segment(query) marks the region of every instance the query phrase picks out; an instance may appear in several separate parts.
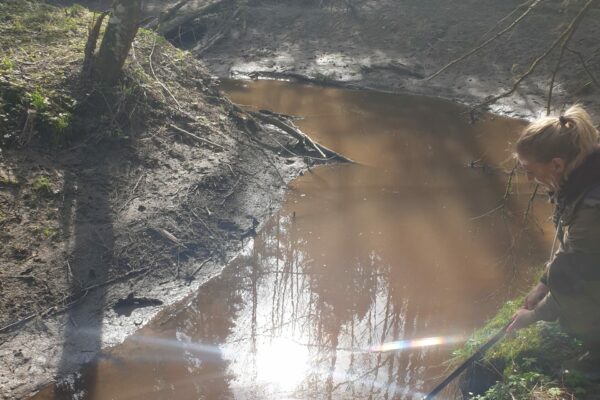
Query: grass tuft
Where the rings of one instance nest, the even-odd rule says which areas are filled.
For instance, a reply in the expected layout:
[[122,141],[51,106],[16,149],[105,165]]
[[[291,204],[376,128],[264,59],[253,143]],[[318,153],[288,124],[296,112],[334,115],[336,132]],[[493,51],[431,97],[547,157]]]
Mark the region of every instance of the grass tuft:
[[34,181],[32,185],[33,189],[38,192],[51,193],[52,193],[52,184],[50,180],[47,176],[38,176]]
[[[493,370],[500,370],[503,379],[487,390],[485,394],[474,396],[475,400],[544,399],[589,398],[592,393],[596,393],[600,386],[580,375],[562,372],[561,365],[566,360],[575,358],[584,352],[582,343],[563,331],[558,323],[540,322],[506,337],[487,352],[483,362]],[[504,326],[523,302],[523,296],[505,303],[498,313],[482,328],[475,332],[467,342],[453,353],[452,364],[457,365],[471,355],[484,343]]]

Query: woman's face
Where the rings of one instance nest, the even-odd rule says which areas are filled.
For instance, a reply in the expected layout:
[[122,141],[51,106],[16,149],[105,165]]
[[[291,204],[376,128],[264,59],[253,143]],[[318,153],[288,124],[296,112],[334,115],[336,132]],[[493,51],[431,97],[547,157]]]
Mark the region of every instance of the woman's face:
[[519,164],[526,174],[528,179],[536,182],[552,190],[557,190],[565,172],[565,161],[561,158],[554,158],[548,162],[538,162],[529,157],[518,155]]

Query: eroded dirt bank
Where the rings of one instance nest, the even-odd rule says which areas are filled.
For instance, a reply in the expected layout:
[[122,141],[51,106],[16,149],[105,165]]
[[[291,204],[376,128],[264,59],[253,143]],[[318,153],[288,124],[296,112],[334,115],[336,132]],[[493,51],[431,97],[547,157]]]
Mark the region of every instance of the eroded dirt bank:
[[[461,1],[427,0],[333,1],[249,1],[243,2],[221,1],[222,5],[211,13],[187,20],[181,25],[175,24],[167,34],[176,44],[189,49],[204,61],[210,70],[220,76],[251,76],[261,72],[268,76],[302,75],[325,82],[337,81],[388,91],[409,92],[447,98],[474,105],[510,89],[514,81],[528,70],[535,59],[543,55],[569,26],[586,2],[553,0],[534,2],[485,0],[465,0]],[[580,102],[587,106],[594,115],[598,115],[598,71],[600,67],[600,53],[596,38],[600,35],[600,4],[591,4],[567,47],[575,52],[566,51],[556,79],[552,107],[559,112],[567,103]],[[492,108],[502,113],[527,117],[537,115],[545,109],[550,80],[560,52],[559,44],[552,53],[541,61],[533,74],[524,80],[513,96],[501,100]],[[507,28],[532,5],[535,5],[523,19],[492,43],[433,79],[425,79],[451,61]],[[205,6],[208,1],[190,1],[184,12],[191,14]],[[156,11],[155,1],[148,1],[147,8],[149,13]],[[595,76],[595,83],[585,70],[586,66]],[[583,56],[584,66],[577,53]]]

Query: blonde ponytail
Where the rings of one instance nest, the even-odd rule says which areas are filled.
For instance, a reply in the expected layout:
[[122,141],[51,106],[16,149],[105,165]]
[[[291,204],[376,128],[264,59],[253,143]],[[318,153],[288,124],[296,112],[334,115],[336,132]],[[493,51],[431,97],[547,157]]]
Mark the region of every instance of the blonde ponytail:
[[529,124],[523,131],[516,144],[516,149],[518,154],[526,157],[530,157],[539,162],[547,162],[557,157],[564,159],[566,164],[565,178],[586,159],[595,149],[598,144],[599,135],[598,131],[594,126],[590,116],[579,104],[570,107],[563,115],[556,117],[547,117],[541,118]]

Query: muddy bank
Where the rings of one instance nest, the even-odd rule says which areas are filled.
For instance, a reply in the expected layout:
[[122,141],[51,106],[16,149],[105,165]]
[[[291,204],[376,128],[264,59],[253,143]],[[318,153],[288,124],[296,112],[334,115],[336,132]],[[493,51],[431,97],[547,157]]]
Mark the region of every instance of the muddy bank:
[[[316,150],[279,129],[257,120],[222,97],[214,80],[199,62],[147,31],[141,31],[134,44],[122,83],[112,91],[87,91],[78,85],[89,14],[81,8],[56,9],[37,2],[18,1],[0,4],[1,47],[6,57],[0,70],[0,108],[2,112],[0,164],[0,221],[3,245],[0,254],[0,399],[24,398],[47,383],[70,374],[102,348],[118,343],[145,323],[163,307],[176,302],[216,274],[237,254],[276,208],[284,195],[286,183],[302,172],[310,162],[302,156],[318,154]],[[37,116],[28,130],[22,129],[34,108]],[[286,154],[280,146],[294,147],[295,155]]]
[[[567,27],[583,5],[582,1],[566,2],[555,0],[538,3],[520,23],[485,48],[431,80],[423,80],[454,59],[505,29],[521,14],[527,10],[521,1],[466,0],[452,3],[440,0],[414,1],[331,1],[316,2],[268,1],[223,2],[220,9],[187,21],[177,16],[183,22],[165,33],[176,45],[189,49],[202,59],[213,73],[223,77],[247,77],[260,72],[270,76],[302,75],[318,81],[329,82],[335,81],[387,91],[415,93],[447,98],[471,105],[510,89],[514,81],[527,70],[534,60],[545,52]],[[595,85],[576,54],[567,51],[556,79],[552,107],[558,112],[566,105],[579,101],[598,116],[600,88]],[[529,117],[544,111],[550,81],[559,53],[557,49],[540,63],[536,71],[520,85],[515,94],[498,102],[492,108],[501,113]],[[600,52],[595,39],[600,33],[600,6],[593,4],[569,43],[569,48],[581,54],[589,71],[598,71],[600,67]],[[206,5],[207,1],[190,1],[185,12],[192,14]],[[233,12],[236,16],[232,21],[224,22]],[[155,2],[148,1],[149,13]]]

